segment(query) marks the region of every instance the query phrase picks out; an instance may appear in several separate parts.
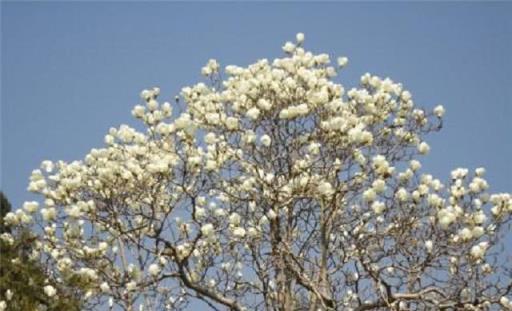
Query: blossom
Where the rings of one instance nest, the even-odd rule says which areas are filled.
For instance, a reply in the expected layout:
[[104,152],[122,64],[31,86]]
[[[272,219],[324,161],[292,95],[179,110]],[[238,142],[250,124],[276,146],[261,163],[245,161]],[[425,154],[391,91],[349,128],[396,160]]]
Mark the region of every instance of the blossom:
[[381,214],[385,209],[385,204],[381,202],[377,201],[374,201],[371,206],[373,210],[376,214]]
[[475,259],[482,259],[484,256],[487,248],[487,244],[486,242],[482,242],[478,244],[473,246],[470,251],[470,255]]
[[264,146],[269,147],[271,143],[271,139],[270,136],[269,136],[265,134],[266,135],[263,135],[260,139],[260,141]]
[[8,225],[15,225],[19,224],[20,221],[16,214],[12,212],[8,212],[4,217],[4,222]]
[[449,225],[453,223],[456,219],[457,217],[456,213],[456,209],[451,206],[448,207],[443,209],[442,209],[437,213],[437,217],[440,225],[443,229],[448,229]]
[[386,184],[384,180],[382,179],[377,179],[372,183],[372,187],[375,192],[380,194],[380,193],[384,192],[386,188]]
[[416,171],[420,169],[421,167],[421,163],[417,160],[411,160],[410,163],[410,167],[412,171]]
[[228,129],[233,130],[238,128],[238,119],[233,117],[228,117],[226,120],[226,125]]
[[49,297],[53,297],[57,293],[56,289],[52,286],[51,285],[47,285],[43,287],[44,293]]
[[363,200],[367,202],[371,202],[375,200],[376,196],[376,192],[371,188],[370,188],[363,192]]
[[430,146],[425,142],[421,142],[418,146],[418,150],[420,154],[427,155],[430,150]]
[[286,42],[284,46],[282,47],[283,51],[285,51],[287,53],[293,53],[294,49],[295,51],[296,46],[294,44],[290,42]]
[[439,105],[435,107],[433,111],[436,116],[440,118],[445,114],[445,110],[443,106],[441,105]]
[[201,228],[201,233],[205,236],[211,236],[215,231],[213,224],[209,223],[204,225]]
[[409,194],[407,190],[404,188],[400,188],[396,193],[396,198],[401,202],[405,202],[409,198]]
[[270,101],[264,98],[260,98],[257,102],[258,107],[263,110],[267,111],[271,109],[272,107],[272,105]]
[[239,214],[235,212],[229,216],[229,223],[232,225],[236,226],[240,224],[241,218]]
[[473,237],[478,239],[479,238],[485,234],[485,229],[483,227],[479,226],[475,226],[471,231],[471,234]]
[[463,240],[468,240],[472,238],[472,231],[468,228],[463,228],[459,233],[459,237],[460,235]]
[[161,269],[160,265],[155,263],[154,263],[150,265],[148,269],[149,274],[153,276],[157,276],[160,273]]
[[329,196],[333,194],[334,191],[332,186],[329,182],[325,181],[323,182],[322,182],[318,185],[317,189],[321,195],[325,196]]
[[304,42],[305,36],[303,33],[297,33],[296,35],[296,39],[297,43],[301,44],[302,43]]
[[5,296],[8,301],[10,301],[11,300],[13,296],[13,292],[9,289],[7,289],[5,293]]
[[214,73],[217,73],[220,66],[219,66],[218,62],[214,59],[210,59],[206,65],[206,66],[203,67],[201,71],[203,75],[208,76]]
[[481,167],[480,167],[476,169],[475,170],[475,175],[479,177],[482,177],[485,173],[486,172],[485,168]]
[[126,290],[129,291],[134,291],[136,289],[137,285],[138,284],[134,281],[131,281],[126,284]]
[[233,235],[238,238],[242,238],[245,237],[246,233],[246,230],[243,228],[239,227],[235,227],[233,230]]
[[502,296],[499,301],[502,306],[508,309],[512,309],[512,303],[509,298],[505,297],[507,296]]
[[137,118],[142,118],[144,116],[145,112],[145,107],[141,105],[137,105],[133,108],[132,113],[132,115]]
[[253,120],[255,120],[259,117],[260,113],[260,110],[258,108],[254,107],[247,111],[246,116]]
[[487,217],[483,211],[479,211],[473,215],[473,219],[476,224],[482,224],[486,221]]
[[429,253],[432,252],[433,247],[433,243],[432,240],[427,240],[425,243],[425,247]]
[[348,63],[348,58],[346,57],[339,57],[337,60],[338,66],[341,67],[345,67]]
[[100,286],[101,291],[104,292],[108,292],[110,291],[110,287],[107,282],[102,282]]
[[197,219],[202,219],[202,218],[206,217],[206,209],[200,207],[196,207],[195,212],[195,214],[194,214]]
[[[419,251],[453,275],[440,285],[447,301],[456,301],[459,291],[450,291],[451,280],[463,280],[468,269],[484,272],[479,282],[484,287],[493,282],[487,273],[500,270],[491,262],[484,266],[485,252],[492,247],[510,218],[512,199],[508,193],[490,193],[483,168],[476,169],[473,176],[464,168],[455,169],[447,186],[430,174],[420,174],[421,164],[415,157],[430,152],[424,136],[440,127],[445,108],[438,106],[430,113],[416,107],[411,92],[389,78],[365,73],[357,87],[347,89],[332,78],[349,62],[345,56],[332,63],[328,53],[317,54],[304,49],[304,34],[298,33],[295,41],[284,44],[285,56],[271,60],[261,59],[245,67],[231,65],[225,66],[226,78],[219,74],[219,64],[211,58],[201,70],[207,81],[183,88],[178,97],[180,115],[172,116],[173,104],[159,102],[160,89],[154,88],[141,91],[142,104],[133,107],[132,114],[142,126],[123,125],[108,130],[103,147],[92,149],[81,161],[45,161],[31,174],[28,189],[41,195],[41,209],[37,201],[25,202],[22,209],[5,215],[6,223],[16,225],[39,221],[42,229],[33,231],[39,236],[29,258],[45,258],[56,270],[50,281],[56,286],[70,277],[76,277],[87,286],[83,298],[85,302],[113,296],[109,304],[125,305],[131,297],[139,304],[139,293],[159,302],[163,296],[168,309],[181,308],[200,290],[207,296],[211,293],[226,301],[251,309],[264,300],[259,294],[266,285],[273,292],[282,292],[279,275],[254,281],[254,276],[280,270],[270,251],[277,233],[280,246],[293,257],[306,259],[305,275],[318,275],[321,268],[316,261],[304,257],[323,250],[335,271],[350,271],[352,262],[367,262],[368,272],[391,274],[398,282],[409,277],[407,270],[396,273],[400,258],[408,255],[407,248],[420,246]],[[167,279],[158,277],[165,268],[183,266],[188,282],[179,283],[185,288],[170,288]],[[336,303],[343,309],[357,309],[361,304],[355,291],[349,289]],[[384,251],[378,241],[395,241],[394,254],[385,262],[371,262]],[[325,286],[346,286],[369,277],[358,273]],[[248,298],[236,283],[253,285],[256,294]],[[326,223],[328,227],[325,246],[316,238]],[[12,234],[3,233],[0,238],[6,245],[15,243]],[[370,282],[367,289],[370,298],[382,289]],[[468,268],[458,272],[459,261]],[[405,244],[420,239],[423,243]],[[448,260],[439,260],[449,252]]]

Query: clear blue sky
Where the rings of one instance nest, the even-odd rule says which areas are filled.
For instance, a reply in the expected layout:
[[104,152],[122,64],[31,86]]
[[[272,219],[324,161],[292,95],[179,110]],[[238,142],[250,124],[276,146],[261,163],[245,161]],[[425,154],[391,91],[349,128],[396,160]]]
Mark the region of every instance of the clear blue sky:
[[306,46],[317,52],[327,52],[334,56],[342,55],[350,57],[349,66],[340,79],[346,88],[356,85],[360,76],[367,71],[403,82],[411,91],[419,104],[428,107],[443,103],[447,111],[444,131],[430,136],[431,154],[424,161],[424,169],[446,180],[451,169],[461,166],[472,168],[484,165],[488,170],[488,178],[494,191],[512,191],[512,3],[277,3],[118,3],[64,3],[26,3],[2,2],[1,7],[2,50],[1,61],[1,187],[15,207],[33,196],[25,191],[29,174],[44,159],[69,161],[82,158],[91,148],[101,146],[108,128],[123,123],[135,124],[130,115],[131,107],[138,103],[140,89],[160,85],[164,96],[171,99],[182,87],[200,81],[200,68],[211,56],[225,64],[247,65],[259,58],[274,58],[282,55],[280,48],[284,41],[293,39],[296,32],[306,33]]
[[403,82],[411,91],[420,105],[431,107],[441,103],[448,109],[444,131],[430,136],[432,151],[423,168],[446,180],[450,170],[458,166],[486,166],[493,191],[512,191],[512,60],[512,3],[238,3],[130,3],[2,2],[1,156],[1,186],[15,206],[32,197],[26,190],[28,175],[44,159],[80,160],[91,148],[103,145],[103,137],[109,127],[132,121],[129,110],[138,102],[139,91],[145,87],[160,86],[164,96],[171,99],[182,87],[201,80],[200,68],[211,56],[225,64],[247,65],[259,58],[273,58],[281,55],[280,46],[300,31],[306,33],[306,46],[318,52],[327,52],[334,56],[343,55],[350,57],[349,66],[340,79],[346,87],[354,86],[361,75],[367,71]]

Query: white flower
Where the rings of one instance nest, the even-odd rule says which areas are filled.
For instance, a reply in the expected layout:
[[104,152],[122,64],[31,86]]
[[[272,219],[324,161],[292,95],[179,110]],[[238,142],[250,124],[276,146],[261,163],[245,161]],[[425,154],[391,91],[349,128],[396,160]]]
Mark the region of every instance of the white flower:
[[233,130],[238,128],[238,119],[237,119],[233,117],[228,117],[226,120],[226,125],[229,130]]
[[43,289],[45,294],[49,297],[53,297],[56,293],[57,292],[55,288],[54,287],[50,285],[45,285]]
[[79,218],[82,214],[82,212],[79,206],[77,205],[73,205],[68,209],[67,210],[67,214],[72,218]]
[[126,288],[128,291],[132,291],[135,290],[137,285],[135,281],[131,281],[126,284]]
[[471,256],[475,259],[482,259],[485,254],[485,248],[484,248],[479,244],[473,246],[470,251]]
[[159,105],[157,101],[153,99],[149,100],[146,104],[149,110],[150,111],[154,111],[158,109]]
[[385,204],[383,202],[375,201],[374,203],[373,201],[371,208],[372,206],[373,211],[378,215],[382,213],[385,209]]
[[108,134],[107,134],[104,139],[105,143],[108,145],[112,145],[114,143],[115,139],[112,135]]
[[132,111],[132,115],[136,118],[143,118],[145,113],[145,107],[141,105],[136,105],[133,109]]
[[215,231],[213,224],[209,223],[204,225],[201,227],[201,232],[203,235],[208,237],[212,235]]
[[477,239],[481,237],[485,232],[484,228],[480,226],[475,226],[471,231],[472,236]]
[[196,207],[195,214],[194,213],[195,218],[200,219],[204,218],[205,216],[206,218],[206,209],[200,207]]
[[234,228],[232,232],[234,236],[238,238],[242,238],[245,237],[246,233],[245,229],[240,227],[235,227],[237,228]]
[[110,291],[110,287],[107,282],[103,282],[102,284],[101,282],[100,288],[102,292],[108,292]]
[[308,150],[311,154],[316,155],[318,154],[320,150],[320,146],[322,146],[318,143],[312,143],[308,146]]
[[455,180],[456,179],[463,179],[467,176],[468,172],[468,169],[462,168],[457,168],[451,172],[451,178]]
[[371,188],[370,188],[365,191],[364,191],[362,196],[364,201],[369,202],[371,202],[375,200],[376,196],[376,192]]
[[7,303],[3,300],[1,300],[0,303],[0,311],[5,311],[7,307]]
[[43,160],[41,164],[41,169],[49,173],[54,170],[54,164],[49,160]]
[[418,151],[421,153],[419,154],[427,155],[430,150],[430,146],[425,142],[421,142],[418,146]]
[[254,107],[253,107],[246,112],[246,116],[253,120],[255,120],[259,117],[260,113],[260,110],[258,108]]
[[264,135],[260,138],[260,142],[265,146],[267,147],[270,146],[271,142],[271,138],[267,135],[266,134]]
[[282,47],[283,51],[285,51],[287,53],[293,53],[294,49],[295,51],[296,46],[291,42],[286,42],[284,46]]
[[207,64],[207,65],[202,68],[202,74],[206,76],[210,75],[217,72],[220,66],[216,60],[214,59],[210,59]]
[[472,237],[472,231],[468,228],[464,228],[460,230],[459,235],[463,240],[470,240]]
[[214,215],[217,217],[224,217],[226,214],[225,210],[221,208],[218,208],[214,210]]
[[160,273],[161,269],[159,265],[155,263],[154,263],[150,265],[148,269],[149,274],[153,276],[157,276]]
[[348,58],[346,57],[339,57],[337,60],[338,66],[341,67],[345,67],[348,63]]
[[507,308],[510,308],[511,307],[511,303],[509,299],[505,296],[502,296],[499,301],[501,305]]
[[421,163],[417,160],[411,160],[410,163],[410,167],[412,171],[416,171],[420,169],[421,167]]
[[427,240],[425,243],[425,247],[429,253],[432,252],[433,246],[433,242],[431,240]]
[[332,195],[334,191],[332,186],[329,182],[325,181],[323,182],[322,182],[318,185],[317,189],[321,195],[328,196]]
[[43,217],[43,219],[47,221],[55,219],[56,214],[57,216],[57,211],[52,207],[48,208],[45,208],[41,209],[41,214]]
[[409,194],[405,188],[400,188],[396,193],[396,198],[401,202],[405,202],[409,198]]
[[210,145],[215,143],[216,141],[216,137],[215,133],[210,132],[204,136],[204,141],[208,144]]
[[482,176],[485,175],[486,170],[484,169],[486,168],[480,167],[476,169],[475,172],[476,176],[480,177],[484,177]]
[[11,212],[8,212],[4,217],[4,222],[8,225],[15,225],[19,224],[20,221],[19,220],[15,213]]
[[229,223],[232,225],[236,226],[240,224],[241,218],[239,214],[235,212],[229,216]]
[[376,193],[380,193],[384,192],[386,188],[386,184],[384,180],[382,179],[377,179],[372,183],[372,187]]
[[296,35],[296,39],[297,43],[301,44],[302,43],[304,42],[305,36],[303,33],[297,33]]
[[11,300],[13,296],[13,292],[9,289],[5,292],[5,296],[8,301],[10,301]]
[[484,212],[483,211],[479,211],[473,215],[473,219],[476,224],[483,224],[486,220],[487,218]]
[[445,110],[443,106],[441,105],[439,105],[435,107],[433,111],[436,116],[440,118],[445,114]]
[[260,98],[257,103],[258,107],[262,109],[263,110],[267,111],[271,109],[272,105],[270,101],[266,99],[262,98]]

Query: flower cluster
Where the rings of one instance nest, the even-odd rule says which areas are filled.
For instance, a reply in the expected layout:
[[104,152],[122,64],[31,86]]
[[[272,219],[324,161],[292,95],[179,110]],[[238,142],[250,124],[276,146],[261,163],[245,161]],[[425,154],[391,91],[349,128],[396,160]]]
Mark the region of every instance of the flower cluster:
[[[341,56],[333,66],[328,54],[315,54],[304,49],[304,34],[298,33],[295,43],[287,42],[283,47],[286,56],[271,61],[262,59],[246,67],[225,66],[226,79],[221,80],[221,66],[212,58],[200,72],[211,81],[183,88],[175,108],[168,102],[159,102],[160,88],[141,91],[141,104],[133,108],[132,115],[144,124],[144,132],[126,125],[108,130],[103,148],[92,149],[83,160],[69,163],[45,161],[31,175],[28,190],[42,195],[44,200],[26,202],[21,209],[6,215],[5,222],[13,226],[31,224],[36,220],[43,228],[37,251],[53,265],[57,279],[79,279],[87,292],[86,299],[107,298],[127,309],[156,297],[155,302],[168,309],[177,309],[193,296],[237,310],[250,309],[259,304],[278,305],[304,300],[320,309],[332,307],[357,309],[380,303],[376,298],[392,294],[390,301],[398,305],[411,303],[419,309],[470,303],[478,296],[479,306],[497,304],[508,306],[511,293],[501,287],[489,293],[486,286],[493,279],[488,255],[499,239],[499,230],[512,216],[512,197],[508,194],[489,194],[482,167],[472,175],[465,169],[455,169],[448,184],[420,171],[422,164],[417,158],[431,151],[424,134],[440,129],[445,111],[441,105],[429,110],[417,107],[410,91],[392,80],[367,73],[362,76],[359,87],[347,90],[334,79],[347,65],[348,59]],[[468,293],[461,287],[475,279],[483,280]],[[43,289],[47,297],[55,297],[55,289],[49,285]],[[413,277],[421,282],[416,285],[401,286]],[[369,286],[364,292],[360,291],[361,283]]]

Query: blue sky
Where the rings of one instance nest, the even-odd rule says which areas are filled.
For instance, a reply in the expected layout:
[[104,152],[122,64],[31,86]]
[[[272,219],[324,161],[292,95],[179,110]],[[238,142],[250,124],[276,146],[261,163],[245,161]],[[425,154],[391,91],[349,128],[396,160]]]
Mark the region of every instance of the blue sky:
[[346,87],[354,86],[362,74],[368,71],[403,82],[412,92],[418,104],[429,107],[442,103],[447,109],[445,129],[429,138],[433,150],[424,163],[424,168],[445,179],[452,168],[459,166],[475,167],[483,165],[488,168],[488,177],[495,192],[512,190],[512,121],[512,97],[511,80],[512,30],[512,3],[275,3],[140,3],[2,2],[1,106],[2,110],[1,188],[16,206],[32,196],[25,191],[30,172],[44,159],[80,160],[91,148],[101,146],[108,127],[126,123],[134,124],[130,115],[131,106],[138,103],[140,89],[160,85],[164,97],[172,98],[182,87],[200,81],[200,68],[212,56],[224,64],[248,64],[259,58],[281,57],[280,45],[300,31],[306,33],[306,46],[317,52],[327,52],[334,56],[347,55],[351,62],[340,80]]
[[200,69],[210,57],[216,58],[223,64],[246,65],[260,58],[272,58],[282,56],[280,48],[284,41],[293,39],[298,31],[306,33],[306,47],[318,52],[327,52],[334,56],[344,55],[350,58],[349,66],[338,79],[348,88],[356,85],[360,76],[367,71],[402,82],[410,89],[418,104],[427,107],[443,104],[447,110],[444,130],[428,138],[433,150],[424,161],[424,169],[447,180],[450,169],[460,166],[472,167],[485,166],[488,170],[488,178],[494,191],[512,191],[512,121],[512,95],[511,80],[512,30],[512,3],[401,3],[249,3],[79,2],[2,2],[1,109],[1,187],[15,206],[32,197],[26,190],[28,175],[44,159],[80,160],[91,148],[101,146],[108,128],[123,123],[135,124],[130,115],[131,107],[139,102],[139,90],[160,85],[164,97],[171,98],[183,87],[201,80]]

